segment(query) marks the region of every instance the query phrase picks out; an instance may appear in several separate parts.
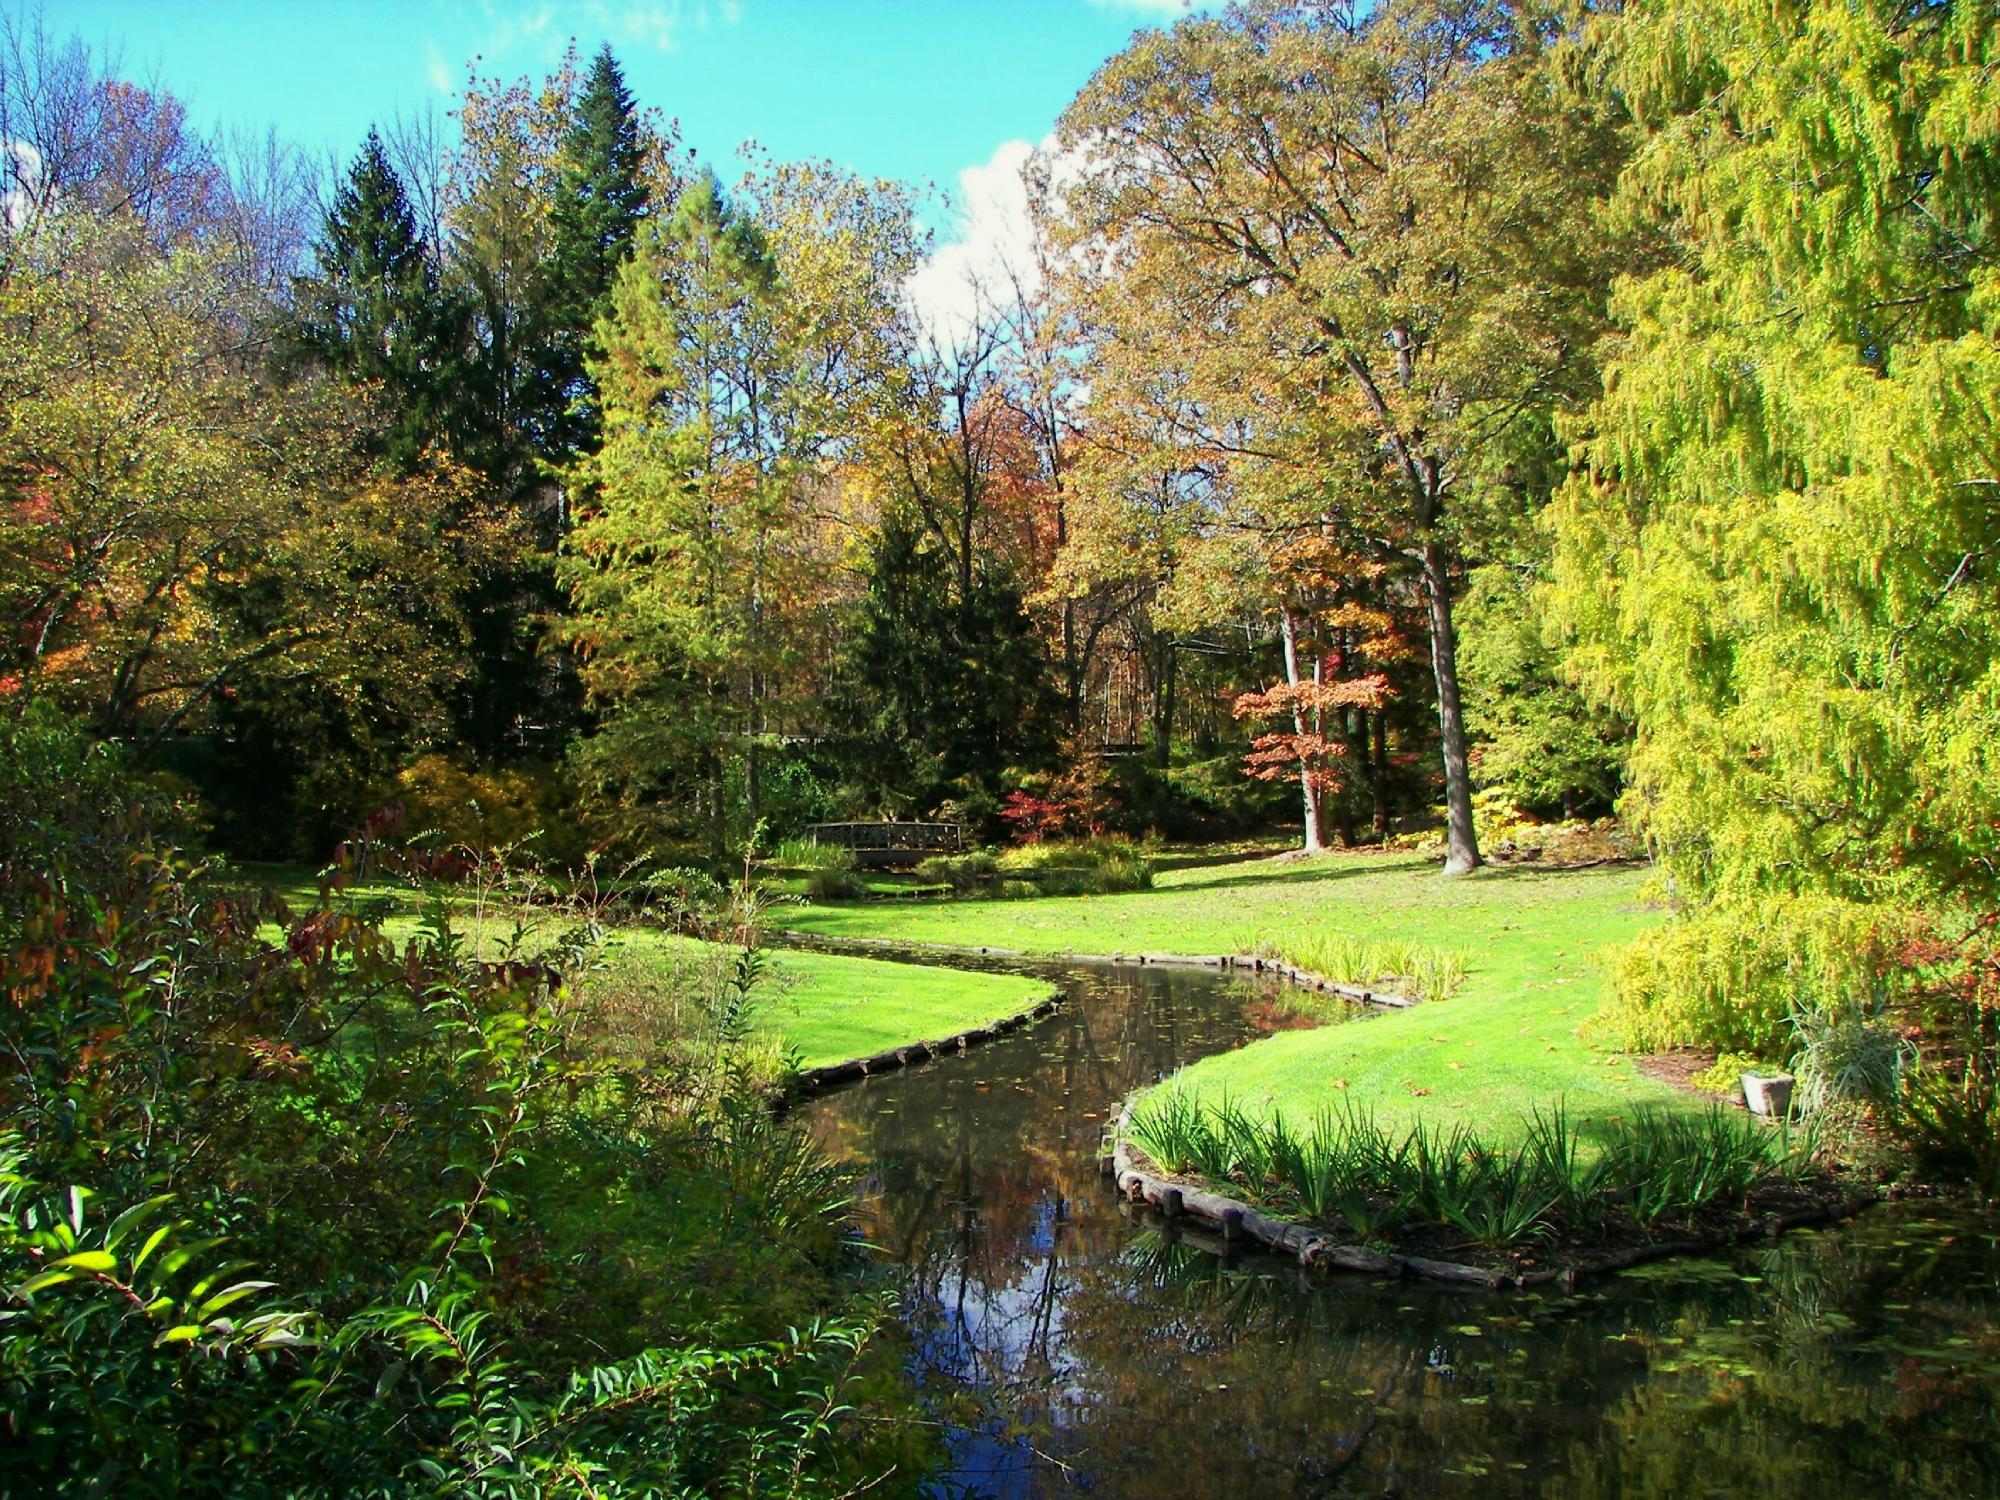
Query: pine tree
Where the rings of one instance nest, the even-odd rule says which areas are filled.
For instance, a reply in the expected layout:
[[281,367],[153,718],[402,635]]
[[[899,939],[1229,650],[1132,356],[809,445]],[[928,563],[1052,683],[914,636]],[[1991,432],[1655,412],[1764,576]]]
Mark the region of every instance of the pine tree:
[[595,56],[559,151],[559,170],[549,214],[553,244],[547,267],[548,342],[540,369],[541,398],[547,403],[550,419],[543,446],[545,459],[559,464],[595,447],[598,416],[585,361],[596,322],[610,312],[610,291],[618,266],[629,257],[637,229],[647,215],[651,198],[644,176],[647,147],[634,100],[608,45]]
[[1013,766],[1045,767],[1053,757],[1059,712],[1046,655],[1018,592],[1008,581],[985,570],[976,574],[969,595],[957,597],[951,560],[926,542],[911,520],[891,515],[877,537],[867,593],[858,605],[855,631],[842,653],[832,712],[843,739],[849,779],[871,804],[899,813],[929,813],[950,798],[970,812],[983,800],[996,807],[1001,773]]
[[379,439],[383,455],[401,468],[410,468],[427,445],[443,435],[448,416],[451,336],[455,303],[441,296],[432,249],[419,233],[406,193],[377,133],[372,129],[337,193],[315,248],[317,274],[300,282],[297,340],[312,355],[353,382],[378,384],[383,390],[388,425]]

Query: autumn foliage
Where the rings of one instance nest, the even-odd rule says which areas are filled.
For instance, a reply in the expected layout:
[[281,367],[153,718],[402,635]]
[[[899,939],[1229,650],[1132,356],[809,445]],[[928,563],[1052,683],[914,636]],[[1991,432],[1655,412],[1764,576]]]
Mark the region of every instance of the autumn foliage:
[[1266,689],[1240,694],[1231,707],[1235,718],[1263,721],[1290,721],[1292,727],[1258,734],[1244,758],[1244,773],[1259,780],[1274,781],[1300,776],[1320,792],[1338,791],[1343,783],[1338,764],[1347,751],[1344,740],[1327,732],[1327,724],[1349,708],[1372,710],[1382,708],[1393,694],[1388,677],[1380,672],[1334,682],[1275,683]]

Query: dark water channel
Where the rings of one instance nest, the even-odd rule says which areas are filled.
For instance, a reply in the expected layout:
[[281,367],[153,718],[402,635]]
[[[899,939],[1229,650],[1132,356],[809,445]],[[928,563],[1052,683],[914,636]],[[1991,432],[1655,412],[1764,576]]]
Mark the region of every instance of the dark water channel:
[[910,1359],[947,1435],[948,1461],[929,1486],[936,1496],[1458,1496],[1669,1497],[2000,1496],[2000,1222],[1906,1205],[1873,1211],[1845,1228],[1600,1282],[1571,1294],[1477,1294],[1349,1277],[1313,1278],[1264,1255],[1222,1262],[1124,1206],[1095,1170],[1096,1145],[1113,1100],[1181,1065],[1255,1038],[1277,1021],[1268,993],[1210,971],[1067,966],[1038,968],[1064,985],[1070,1004],[1046,1022],[973,1051],[847,1088],[805,1106],[801,1115],[863,1173],[863,1229],[902,1280]]

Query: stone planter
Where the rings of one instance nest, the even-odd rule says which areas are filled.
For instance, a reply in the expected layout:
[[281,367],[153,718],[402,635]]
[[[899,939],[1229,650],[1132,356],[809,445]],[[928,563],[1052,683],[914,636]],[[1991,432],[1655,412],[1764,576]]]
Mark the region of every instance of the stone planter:
[[1746,1104],[1753,1115],[1776,1120],[1789,1118],[1791,1098],[1795,1080],[1792,1075],[1782,1073],[1769,1075],[1747,1072],[1742,1075],[1741,1084]]

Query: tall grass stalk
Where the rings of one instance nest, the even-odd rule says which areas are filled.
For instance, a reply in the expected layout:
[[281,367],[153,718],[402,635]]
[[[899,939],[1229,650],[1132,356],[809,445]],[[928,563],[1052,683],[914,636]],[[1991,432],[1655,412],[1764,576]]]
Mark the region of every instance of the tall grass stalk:
[[1360,939],[1338,934],[1299,933],[1265,941],[1259,947],[1260,954],[1342,983],[1399,992],[1428,1002],[1446,999],[1461,987],[1468,973],[1463,956],[1454,951],[1403,942]]
[[1717,1202],[1739,1201],[1759,1186],[1809,1173],[1819,1152],[1812,1128],[1764,1128],[1720,1108],[1699,1116],[1648,1113],[1613,1127],[1596,1155],[1589,1155],[1561,1104],[1532,1115],[1522,1144],[1505,1152],[1488,1147],[1464,1127],[1419,1124],[1398,1136],[1349,1106],[1323,1110],[1303,1132],[1278,1117],[1264,1122],[1228,1099],[1210,1106],[1170,1086],[1144,1099],[1127,1124],[1130,1137],[1168,1173],[1199,1175],[1225,1191],[1241,1191],[1284,1212],[1370,1240],[1411,1222],[1455,1228],[1470,1243],[1493,1250],[1555,1234],[1595,1235],[1622,1216],[1646,1231],[1666,1220],[1692,1217]]

